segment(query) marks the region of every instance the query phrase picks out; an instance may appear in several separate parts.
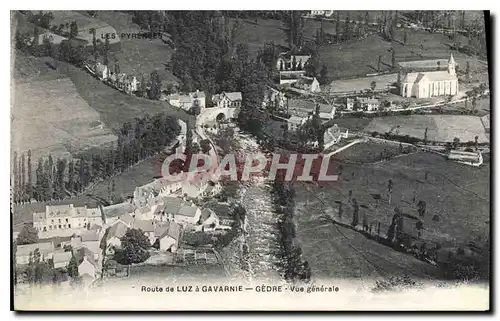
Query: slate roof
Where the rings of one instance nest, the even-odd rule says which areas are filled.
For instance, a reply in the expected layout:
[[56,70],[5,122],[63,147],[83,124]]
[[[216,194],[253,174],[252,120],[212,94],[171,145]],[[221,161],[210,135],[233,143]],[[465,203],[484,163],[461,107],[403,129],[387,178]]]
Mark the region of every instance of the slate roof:
[[83,247],[79,249],[74,251],[74,253],[76,260],[79,266],[83,261],[85,257],[86,257],[89,262],[97,268],[98,268],[98,264],[94,258],[95,253],[87,248],[85,247]]
[[172,214],[174,215],[178,213],[184,201],[180,198],[169,197],[165,197],[163,198],[165,206],[164,211],[167,214]]
[[89,230],[83,233],[82,232],[81,238],[82,242],[93,241],[99,241],[99,237],[98,232]]
[[196,206],[193,206],[185,205],[181,207],[176,215],[186,216],[189,217],[193,217],[195,216],[198,209],[200,209]]
[[447,71],[432,71],[430,72],[420,72],[408,73],[404,78],[402,82],[405,83],[418,83],[422,81],[422,80],[435,81],[442,81],[457,80],[457,77],[449,74]]
[[224,93],[229,100],[234,101],[242,100],[242,93],[240,92],[226,92]]
[[203,221],[205,221],[212,215],[216,215],[214,211],[208,208],[204,208],[201,212],[201,217],[199,218]]
[[303,118],[296,116],[291,116],[288,120],[289,123],[297,124],[298,125],[302,123]]
[[113,205],[106,207],[104,207],[104,212],[106,216],[107,217],[111,217],[122,216],[128,213],[132,213],[134,210],[134,206],[129,203],[123,203],[119,204]]
[[54,253],[53,258],[53,263],[67,263],[71,260],[72,254],[72,253],[68,251],[69,252],[62,252]]
[[45,254],[49,253],[53,251],[54,251],[54,246],[52,242],[48,243],[38,243],[22,245],[18,245],[17,247],[16,256],[29,256],[30,252],[34,252],[37,249],[39,249],[40,253]]
[[129,225],[133,222],[134,218],[128,213],[127,214],[120,216],[119,219],[120,220],[126,224]]
[[154,230],[154,224],[153,220],[135,220],[132,227],[136,229],[140,229],[144,232],[148,233],[149,232],[153,232]]
[[179,240],[180,232],[180,226],[175,221],[171,221],[166,225],[165,224],[163,228],[162,226],[163,233],[157,238],[161,239],[167,236],[171,237],[176,240]]
[[128,229],[127,225],[119,221],[118,222],[112,225],[109,229],[107,236],[107,240],[111,239],[112,237],[116,237],[120,239],[124,236]]

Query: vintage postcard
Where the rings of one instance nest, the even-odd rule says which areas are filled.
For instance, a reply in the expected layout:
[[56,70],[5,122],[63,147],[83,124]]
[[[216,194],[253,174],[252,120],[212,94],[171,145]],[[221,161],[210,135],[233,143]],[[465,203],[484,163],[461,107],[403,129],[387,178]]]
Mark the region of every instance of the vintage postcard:
[[490,305],[491,246],[490,241],[490,64],[489,11],[346,11],[326,10],[290,11],[92,11],[11,10],[11,197],[13,310],[22,311],[44,310],[247,311],[397,311],[489,311]]

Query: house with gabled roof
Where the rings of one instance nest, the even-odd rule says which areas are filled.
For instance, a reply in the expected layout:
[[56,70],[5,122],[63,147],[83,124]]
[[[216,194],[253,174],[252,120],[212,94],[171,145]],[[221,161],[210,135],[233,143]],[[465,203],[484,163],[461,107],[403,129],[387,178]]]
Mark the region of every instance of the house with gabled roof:
[[199,220],[201,215],[201,211],[198,206],[194,205],[195,204],[189,205],[186,204],[182,206],[174,217],[175,221],[181,224],[187,224],[196,225]]
[[222,92],[221,94],[217,94],[212,96],[212,101],[216,107],[223,108],[234,108],[241,107],[242,97],[242,93],[240,92]]
[[318,80],[314,77],[309,77],[303,76],[298,79],[298,81],[293,83],[292,86],[299,89],[313,93],[316,93],[321,92],[320,84]]
[[62,268],[66,267],[69,263],[72,257],[72,252],[68,251],[66,252],[60,252],[54,253],[52,259],[54,267],[55,268]]
[[158,227],[155,230],[155,235],[157,238],[155,245],[157,247],[161,250],[166,251],[170,250],[172,252],[176,252],[177,250],[181,233],[181,226],[174,221],[170,221]]
[[130,227],[121,221],[119,219],[118,221],[114,223],[110,228],[109,226],[106,236],[106,254],[108,255],[112,255],[115,253],[115,249],[121,247],[121,239],[126,233],[129,228]]
[[155,225],[156,225],[154,220],[135,220],[133,223],[132,228],[142,230],[144,234],[148,237],[149,240],[151,245],[153,245],[156,239],[155,236]]
[[78,265],[78,270],[79,276],[84,277],[82,276],[87,275],[95,279],[99,277],[102,271],[102,263],[100,262],[100,258],[99,254],[92,251],[88,249],[83,247],[83,248],[73,251]]

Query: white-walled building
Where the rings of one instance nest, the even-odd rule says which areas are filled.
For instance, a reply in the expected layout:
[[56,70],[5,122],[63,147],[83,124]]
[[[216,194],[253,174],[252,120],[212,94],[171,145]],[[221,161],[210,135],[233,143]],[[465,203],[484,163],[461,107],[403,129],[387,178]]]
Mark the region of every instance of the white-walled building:
[[[67,205],[47,205],[45,212],[37,213],[33,213],[33,227],[42,233],[45,232],[60,231],[61,236],[68,233],[72,233],[72,231],[86,229],[94,224],[103,225],[101,213],[99,208],[75,207],[71,204]],[[67,230],[67,233],[62,232]]]
[[455,68],[456,68],[456,64],[452,54],[448,62],[448,67],[446,71],[413,72],[407,73],[401,81],[400,86],[400,90],[401,96],[406,97],[427,98],[437,96],[457,95],[459,91],[459,86]]

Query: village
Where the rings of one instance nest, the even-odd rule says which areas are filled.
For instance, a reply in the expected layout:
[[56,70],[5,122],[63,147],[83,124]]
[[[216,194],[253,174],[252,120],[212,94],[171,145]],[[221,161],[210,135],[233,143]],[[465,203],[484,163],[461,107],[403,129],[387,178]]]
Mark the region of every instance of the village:
[[[97,30],[85,29],[86,51],[77,61],[61,63],[73,82],[97,89],[95,96],[109,92],[99,116],[90,123],[91,131],[104,130],[114,115],[126,114],[113,129],[116,139],[109,144],[111,152],[102,158],[102,171],[109,170],[110,175],[83,182],[83,178],[94,169],[94,154],[75,153],[75,160],[85,154],[89,169],[82,165],[66,168],[58,158],[54,164],[41,163],[35,172],[53,171],[49,178],[62,194],[38,199],[29,196],[15,202],[30,218],[17,220],[13,234],[15,283],[22,292],[33,284],[49,283],[90,288],[124,280],[136,280],[139,275],[165,275],[173,270],[195,275],[191,268],[214,269],[226,277],[244,280],[282,278],[291,282],[306,282],[340,271],[352,278],[357,263],[349,262],[351,253],[357,255],[366,249],[408,264],[416,269],[390,263],[391,259],[375,258],[381,266],[417,276],[442,277],[434,268],[451,269],[449,263],[481,256],[474,240],[464,233],[463,215],[455,219],[453,199],[472,199],[482,211],[487,201],[479,193],[487,185],[477,181],[490,167],[490,90],[486,79],[487,65],[483,60],[473,60],[453,48],[422,56],[426,48],[415,45],[412,54],[396,56],[395,46],[405,47],[408,40],[388,40],[385,56],[356,74],[341,76],[317,61],[320,50],[323,60],[330,45],[341,53],[343,47],[380,36],[379,23],[351,17],[342,22],[358,31],[357,36],[342,38],[337,30],[324,33],[323,24],[341,21],[336,11],[314,10],[309,12],[289,13],[317,26],[317,50],[303,44],[286,47],[267,43],[253,61],[240,46],[225,53],[219,62],[229,64],[235,76],[205,74],[198,79],[199,70],[178,58],[175,66],[170,62],[162,63],[163,69],[129,68],[112,55],[114,45],[127,46],[127,41],[142,41],[167,47],[180,57],[191,49],[188,40],[184,42],[162,30],[159,39],[125,39],[121,45],[116,39],[105,38],[96,45]],[[316,154],[331,159],[342,186],[309,182],[296,185],[279,181],[231,182],[211,179],[168,181],[162,162],[169,157],[202,154],[218,161],[227,154],[248,155],[253,153],[274,154]],[[240,18],[237,13],[229,12],[227,16],[250,29],[277,19]],[[419,23],[404,22],[393,27],[399,31],[412,30],[431,33]],[[157,140],[147,153],[141,148],[149,134],[160,136],[168,131],[169,139]],[[78,177],[82,182],[70,192],[66,174]],[[48,36],[65,33],[57,30],[40,35],[39,45],[46,45]],[[191,169],[183,162],[177,171],[187,175]],[[345,266],[334,262],[338,255],[347,258]],[[263,59],[265,49],[272,48],[272,59]],[[121,33],[109,26],[103,30],[117,36]],[[369,259],[359,257],[366,269],[371,269]],[[86,99],[97,105],[93,91]],[[459,182],[462,176],[471,180],[467,186]],[[133,22],[140,25],[140,14],[135,13]],[[107,98],[116,109],[108,113]],[[68,42],[78,41],[68,31]],[[176,72],[176,81],[164,75]],[[125,107],[134,102],[133,114]],[[18,169],[25,167],[23,154]],[[330,244],[333,250],[324,250],[324,244]]]

